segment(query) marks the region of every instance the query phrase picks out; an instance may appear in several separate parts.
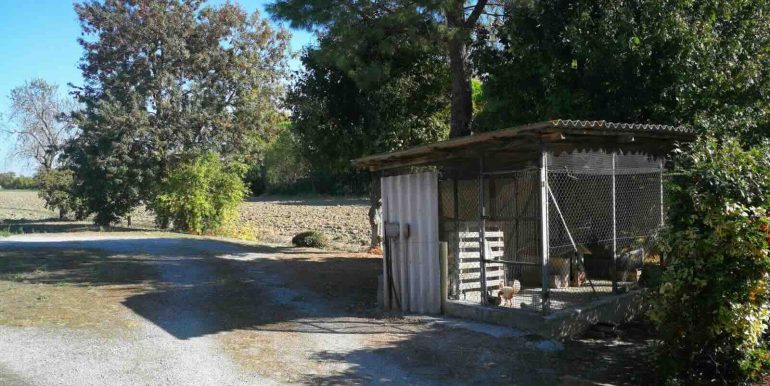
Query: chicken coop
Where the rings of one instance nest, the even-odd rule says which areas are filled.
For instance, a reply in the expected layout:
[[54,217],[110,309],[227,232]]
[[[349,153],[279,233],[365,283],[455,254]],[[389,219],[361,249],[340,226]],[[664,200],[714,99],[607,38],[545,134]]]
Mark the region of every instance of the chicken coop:
[[645,267],[661,260],[654,241],[665,220],[663,183],[667,156],[678,143],[693,140],[693,133],[684,128],[661,125],[612,123],[599,121],[554,120],[468,136],[395,152],[365,157],[354,161],[354,165],[379,173],[382,193],[382,232],[385,254],[383,266],[383,297],[385,306],[409,312],[434,314],[446,312],[447,304],[462,304],[542,315],[572,309],[636,290]]

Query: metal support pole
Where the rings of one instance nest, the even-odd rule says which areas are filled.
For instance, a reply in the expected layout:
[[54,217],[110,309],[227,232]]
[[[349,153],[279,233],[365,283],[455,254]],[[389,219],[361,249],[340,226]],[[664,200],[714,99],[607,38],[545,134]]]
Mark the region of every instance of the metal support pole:
[[[660,192],[660,225],[661,229],[665,224],[664,199],[664,162],[662,156],[659,162],[660,172],[660,180],[659,184]],[[660,255],[660,264],[665,267],[665,257],[663,252],[661,250]]]
[[664,175],[663,177],[664,171],[664,167],[663,158],[659,161],[660,175],[660,227],[664,226],[665,217],[664,216]]
[[455,169],[453,180],[453,195],[454,209],[453,213],[454,223],[454,228],[452,238],[453,243],[451,248],[453,271],[453,277],[449,284],[453,285],[451,290],[454,296],[460,294],[459,278],[460,274],[460,255],[460,241],[459,234],[460,236],[459,199],[458,186],[459,172]]
[[547,153],[544,147],[541,147],[540,178],[541,187],[540,185],[541,233],[541,259],[542,281],[542,307],[543,313],[548,313],[550,307],[548,262],[549,258],[549,224],[548,201],[548,164]]
[[446,313],[446,303],[448,296],[448,242],[440,242],[439,244],[440,274],[441,307],[441,314]]
[[488,304],[488,298],[486,278],[486,265],[485,230],[486,215],[485,211],[484,198],[484,162],[483,157],[479,158],[478,192],[479,232],[479,246],[480,268],[481,301],[482,304]]
[[[514,260],[519,260],[520,215],[519,204],[519,181],[520,175],[516,174],[514,177],[514,212],[515,216],[514,221],[514,233],[512,238],[513,246],[512,253],[510,254]],[[521,279],[521,267],[516,267],[513,271],[510,278],[506,278],[507,280],[514,279]]]
[[613,256],[612,261],[612,267],[611,271],[612,275],[612,288],[614,293],[618,293],[617,268],[617,236],[616,197],[616,158],[617,152],[613,150],[612,155],[612,252]]

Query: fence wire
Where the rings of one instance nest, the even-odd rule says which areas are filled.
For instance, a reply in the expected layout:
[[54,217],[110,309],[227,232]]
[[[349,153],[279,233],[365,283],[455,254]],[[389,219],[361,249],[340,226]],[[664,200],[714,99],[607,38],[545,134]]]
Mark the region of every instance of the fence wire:
[[[448,244],[448,298],[454,300],[541,311],[559,310],[593,301],[599,297],[633,288],[638,280],[645,261],[653,258],[654,238],[662,222],[662,172],[660,160],[643,155],[617,154],[606,152],[589,152],[547,156],[547,183],[541,191],[540,169],[534,168],[508,172],[470,173],[445,173],[439,182],[440,239]],[[541,208],[543,190],[547,193],[548,258],[544,268],[542,247]],[[505,286],[505,293],[516,292],[513,296],[497,296]]]
[[600,296],[628,290],[637,285],[645,259],[650,258],[655,236],[662,222],[661,165],[658,159],[642,155],[628,155],[603,152],[550,156],[548,161],[549,211],[549,256],[548,267],[550,308],[556,310],[592,301]]

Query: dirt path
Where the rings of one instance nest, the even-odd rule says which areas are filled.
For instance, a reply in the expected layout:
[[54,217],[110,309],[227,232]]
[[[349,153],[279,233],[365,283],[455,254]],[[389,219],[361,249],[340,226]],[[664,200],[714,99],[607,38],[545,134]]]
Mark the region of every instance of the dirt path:
[[22,236],[0,243],[0,383],[15,385],[146,385],[343,384],[555,384],[568,374],[571,363],[557,344],[510,329],[437,318],[380,315],[373,306],[380,260],[360,254],[346,254],[265,246],[250,247],[215,241],[140,235],[82,235]]

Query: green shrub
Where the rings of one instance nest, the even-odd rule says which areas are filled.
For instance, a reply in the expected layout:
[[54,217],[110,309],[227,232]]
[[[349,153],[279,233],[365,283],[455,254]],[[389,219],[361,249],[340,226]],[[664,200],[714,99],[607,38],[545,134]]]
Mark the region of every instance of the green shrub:
[[676,383],[699,384],[716,381],[720,383],[736,383],[756,378],[768,369],[767,341],[764,337],[770,317],[769,309],[770,259],[768,255],[768,218],[770,204],[770,147],[743,149],[736,140],[728,139],[721,141],[710,138],[697,141],[691,150],[680,157],[681,171],[674,176],[669,188],[668,228],[664,233],[664,248],[666,252],[666,267],[659,286],[651,293],[652,307],[649,314],[660,335],[659,364],[664,376]]
[[45,205],[48,209],[58,211],[60,219],[64,219],[68,215],[74,213],[77,219],[82,219],[85,215],[82,202],[72,194],[73,182],[73,171],[66,169],[54,169],[46,171],[44,170],[39,171],[36,176],[36,183],[39,189],[38,193],[39,197],[45,201]]
[[293,134],[290,130],[284,129],[279,134],[276,139],[272,142],[265,155],[266,181],[268,191],[272,193],[297,193],[297,190],[309,190],[310,186],[302,183],[308,181],[308,168],[305,160],[302,158],[299,147]]
[[292,238],[292,243],[294,246],[301,247],[324,248],[328,243],[327,239],[322,233],[314,231],[306,231],[300,233],[296,235]]
[[21,176],[17,176],[12,172],[7,172],[3,173],[0,173],[0,189],[12,189],[29,190],[34,189],[38,187],[36,179],[33,177]]
[[253,196],[258,196],[266,192],[267,188],[266,175],[265,167],[263,162],[255,162],[250,165],[244,175],[243,179],[249,191],[249,194]]
[[161,227],[171,226],[176,230],[198,234],[214,230],[220,227],[237,214],[237,208],[244,198],[247,190],[242,180],[245,167],[239,163],[224,163],[216,153],[208,152],[190,161],[176,166],[166,179],[161,183],[158,194],[149,207],[157,214],[157,221]]

